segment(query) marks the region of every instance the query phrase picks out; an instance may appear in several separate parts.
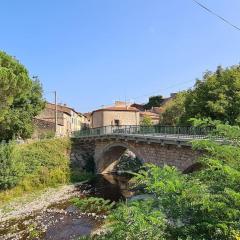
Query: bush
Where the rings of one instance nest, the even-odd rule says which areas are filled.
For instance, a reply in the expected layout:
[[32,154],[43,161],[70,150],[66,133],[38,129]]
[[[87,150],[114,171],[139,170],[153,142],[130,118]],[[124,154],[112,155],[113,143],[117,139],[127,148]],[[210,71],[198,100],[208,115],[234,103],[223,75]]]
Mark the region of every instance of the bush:
[[69,157],[70,143],[69,139],[53,139],[49,140],[44,140],[28,144],[16,145],[10,144],[0,145],[0,188],[7,191],[0,192],[0,200],[5,201],[12,197],[20,195],[24,192],[26,192],[47,187],[53,187],[62,184],[68,183],[70,180],[70,161]]
[[142,163],[141,161],[135,154],[128,150],[126,150],[122,156],[120,158],[118,163],[115,168],[118,174],[123,174],[129,172],[138,172],[142,165]]
[[77,198],[73,198],[71,201],[74,205],[82,211],[84,212],[100,214],[109,214],[111,209],[112,209],[115,204],[115,202],[110,203],[112,202],[110,200],[106,200],[102,198],[91,197],[87,198],[81,198],[83,199]]
[[25,171],[25,167],[23,163],[19,161],[18,162],[19,154],[18,152],[17,152],[14,144],[10,143],[11,144],[0,144],[0,190],[4,190],[13,187],[19,182]]
[[39,134],[39,138],[42,139],[51,139],[55,137],[55,132],[53,131],[46,131],[48,132],[43,132]]

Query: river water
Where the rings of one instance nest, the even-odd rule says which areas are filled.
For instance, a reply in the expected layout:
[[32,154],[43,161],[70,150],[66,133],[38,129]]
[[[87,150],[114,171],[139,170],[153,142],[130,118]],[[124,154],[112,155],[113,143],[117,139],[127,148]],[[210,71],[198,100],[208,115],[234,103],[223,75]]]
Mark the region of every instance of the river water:
[[[7,221],[7,222],[0,223],[0,240],[21,240],[34,239],[57,240],[66,240],[75,239],[78,237],[88,235],[93,231],[99,228],[103,222],[103,217],[81,213],[76,207],[71,204],[69,200],[65,200],[54,204],[42,211],[35,212],[28,216],[20,219]],[[127,198],[132,196],[134,194],[129,189],[129,177],[112,175],[108,174],[106,175],[97,175],[95,179],[87,183],[79,185],[76,190],[79,194],[79,197],[90,197],[88,196],[100,197],[114,201],[123,201]]]

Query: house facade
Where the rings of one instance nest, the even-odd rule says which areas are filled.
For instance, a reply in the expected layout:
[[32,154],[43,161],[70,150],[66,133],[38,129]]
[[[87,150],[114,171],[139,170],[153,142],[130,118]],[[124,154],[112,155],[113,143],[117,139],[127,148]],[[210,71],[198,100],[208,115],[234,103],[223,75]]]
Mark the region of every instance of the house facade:
[[[59,105],[58,103],[57,108],[57,123],[56,136],[62,137],[71,135],[72,132],[75,131],[81,130],[86,124],[87,126],[87,119],[83,114],[79,113],[72,108],[65,105]],[[55,134],[55,104],[50,103],[46,103],[46,105],[42,112],[37,116],[35,117],[34,121],[36,132],[35,130],[34,137],[39,137],[39,135],[43,135],[52,132]]]
[[139,110],[134,107],[132,107],[124,102],[117,101],[114,106],[112,106],[96,110],[92,112],[91,117],[91,127],[94,128],[106,126],[110,126],[131,125],[139,125],[140,121],[140,117]]

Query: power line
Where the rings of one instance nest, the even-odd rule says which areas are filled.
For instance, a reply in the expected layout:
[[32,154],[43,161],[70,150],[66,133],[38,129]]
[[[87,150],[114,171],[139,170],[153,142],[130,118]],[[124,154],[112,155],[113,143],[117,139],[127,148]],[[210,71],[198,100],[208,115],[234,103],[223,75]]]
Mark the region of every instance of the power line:
[[183,85],[187,83],[193,82],[193,80],[188,81],[190,80],[174,84],[165,88],[160,89],[153,91],[155,92],[151,92],[141,95],[137,96],[133,98],[130,99],[135,100],[143,97],[147,97],[151,95],[159,93],[160,91],[164,91],[175,87]]
[[239,30],[240,32],[240,28],[229,21],[218,14],[207,7],[201,3],[196,0],[193,0],[193,2],[194,2],[199,6],[211,14],[222,20],[224,22],[237,30]]

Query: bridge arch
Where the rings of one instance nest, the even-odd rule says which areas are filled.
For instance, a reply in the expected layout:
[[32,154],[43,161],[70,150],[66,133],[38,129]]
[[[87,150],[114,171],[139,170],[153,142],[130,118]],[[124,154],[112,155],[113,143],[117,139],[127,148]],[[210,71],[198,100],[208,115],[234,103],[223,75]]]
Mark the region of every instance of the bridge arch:
[[129,143],[121,142],[113,142],[115,143],[110,143],[99,149],[99,151],[95,151],[95,162],[96,168],[98,173],[106,172],[110,172],[113,168],[115,163],[116,163],[126,150],[128,150],[136,155],[136,157],[142,161],[143,163],[143,159],[141,155],[138,150],[134,146]]

